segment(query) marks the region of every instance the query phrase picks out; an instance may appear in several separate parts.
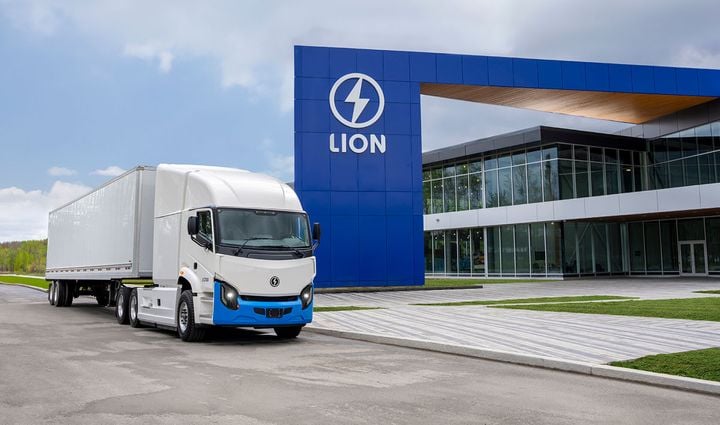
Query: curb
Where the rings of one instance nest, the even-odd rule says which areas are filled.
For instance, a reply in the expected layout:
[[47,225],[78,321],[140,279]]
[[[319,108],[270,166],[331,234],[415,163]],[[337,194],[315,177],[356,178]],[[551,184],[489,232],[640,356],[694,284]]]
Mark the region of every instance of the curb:
[[27,288],[32,289],[46,293],[47,293],[48,290],[41,288],[29,285],[16,283],[11,283],[1,282],[0,280],[0,284],[12,286],[21,286]]
[[313,291],[317,294],[353,293],[368,293],[391,292],[414,291],[454,290],[465,289],[482,289],[484,285],[469,285],[465,286],[432,287],[416,286],[410,286],[404,287],[400,286],[386,287],[357,287],[335,288],[317,288]]
[[483,359],[487,360],[589,375],[618,380],[634,382],[669,388],[720,396],[720,382],[711,381],[618,367],[566,360],[555,358],[523,354],[458,345],[452,345],[409,338],[395,337],[376,335],[314,327],[306,327],[305,331],[342,338],[395,346]]

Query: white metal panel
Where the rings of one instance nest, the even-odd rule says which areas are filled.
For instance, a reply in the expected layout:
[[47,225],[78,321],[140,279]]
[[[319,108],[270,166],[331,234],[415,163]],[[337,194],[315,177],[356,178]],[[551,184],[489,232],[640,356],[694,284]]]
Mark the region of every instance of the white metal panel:
[[704,208],[720,207],[720,182],[715,184],[703,185],[699,186],[699,190],[701,207]]
[[517,206],[507,207],[507,222],[512,223],[522,223],[533,222],[538,219],[537,208],[537,204],[531,203],[532,204],[515,205]]
[[657,191],[658,207],[658,211],[666,211],[689,210],[698,209],[701,207],[700,202],[700,197],[699,186],[689,186],[685,187],[671,188]]
[[181,213],[174,214],[154,219],[153,281],[157,284],[163,286],[171,286],[177,284],[179,269],[179,250],[180,242],[179,238],[184,226],[181,226]]
[[609,195],[607,196],[601,196],[585,198],[585,211],[588,217],[614,216],[620,214],[619,195]]
[[139,237],[137,241],[139,248],[137,251],[138,275],[151,277],[153,268],[153,239],[154,227],[153,223],[154,211],[155,189],[155,178],[156,174],[155,170],[150,170],[146,169],[141,171],[140,198],[139,208],[140,212],[139,229]]
[[141,225],[138,221],[149,216],[139,212],[139,201],[141,197],[139,192],[140,174],[143,169],[139,168],[128,172],[84,196],[50,213],[49,220],[47,266],[46,277],[50,279],[103,279],[129,277],[139,277],[139,267],[137,263],[139,242],[137,239]]
[[657,195],[658,191],[647,191],[627,193],[617,195],[619,198],[620,214],[639,214],[651,212],[655,212],[658,210]]

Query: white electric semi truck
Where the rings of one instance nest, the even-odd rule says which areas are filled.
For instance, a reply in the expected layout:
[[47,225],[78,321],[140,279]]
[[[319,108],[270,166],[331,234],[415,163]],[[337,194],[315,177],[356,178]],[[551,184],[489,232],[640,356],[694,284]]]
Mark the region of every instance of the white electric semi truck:
[[50,281],[47,301],[57,307],[70,306],[79,295],[93,295],[102,306],[114,306],[117,322],[137,327],[144,325],[174,329],[184,341],[202,341],[208,326],[272,328],[280,338],[295,338],[312,317],[316,262],[313,253],[320,237],[320,226],[316,223],[312,227],[295,192],[287,185],[271,177],[237,169],[207,166],[162,164],[156,167],[138,166],[86,195],[51,212],[49,219],[46,280]]

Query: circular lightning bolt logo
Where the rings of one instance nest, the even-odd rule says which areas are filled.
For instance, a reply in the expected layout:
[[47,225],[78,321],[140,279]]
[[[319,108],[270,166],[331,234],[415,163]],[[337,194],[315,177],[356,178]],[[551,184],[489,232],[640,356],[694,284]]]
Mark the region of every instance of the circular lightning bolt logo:
[[[343,124],[349,127],[358,129],[367,127],[375,123],[381,116],[383,112],[385,103],[384,94],[379,84],[371,77],[365,74],[359,73],[351,73],[343,76],[335,82],[330,91],[329,100],[331,110],[336,119]],[[344,102],[353,104],[353,111],[351,119],[349,120],[342,116],[337,109],[335,96],[338,88],[345,82],[353,79],[357,80],[351,91],[344,100]],[[356,122],[365,109],[370,101],[370,99],[361,97],[361,91],[364,82],[368,83],[373,87],[377,94],[379,102],[378,110],[369,120],[362,122]]]

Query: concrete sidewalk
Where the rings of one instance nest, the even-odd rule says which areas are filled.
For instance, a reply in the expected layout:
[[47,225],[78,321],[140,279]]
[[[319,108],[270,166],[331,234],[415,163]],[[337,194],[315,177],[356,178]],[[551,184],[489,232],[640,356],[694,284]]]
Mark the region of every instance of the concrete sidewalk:
[[351,311],[316,313],[312,327],[392,337],[411,338],[430,342],[562,359],[597,364],[640,357],[652,354],[676,352],[720,346],[720,323],[714,322],[637,317],[545,312],[490,308],[482,306],[452,307],[410,306],[418,303],[582,295],[608,295],[631,296],[647,299],[678,298],[713,296],[708,294],[697,294],[692,291],[720,288],[720,281],[705,279],[610,279],[604,280],[488,285],[483,289],[417,292],[357,294],[317,294],[315,306],[334,306],[347,305],[385,307],[381,310]]

